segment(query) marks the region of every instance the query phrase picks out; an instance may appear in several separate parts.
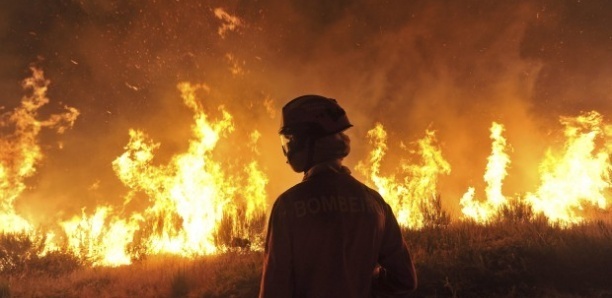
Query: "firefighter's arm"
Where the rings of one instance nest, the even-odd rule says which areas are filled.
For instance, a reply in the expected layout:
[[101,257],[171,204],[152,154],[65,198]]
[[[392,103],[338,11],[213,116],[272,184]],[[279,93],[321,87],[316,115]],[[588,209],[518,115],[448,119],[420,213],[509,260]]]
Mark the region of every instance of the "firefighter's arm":
[[382,245],[378,261],[380,265],[374,273],[373,290],[379,294],[398,294],[407,293],[415,289],[417,285],[416,271],[408,248],[402,236],[401,231],[396,219],[388,205],[385,206],[386,219]]
[[287,221],[287,212],[280,200],[277,200],[274,205],[269,220],[266,241],[264,262],[259,296],[260,298],[281,297],[292,297],[293,285],[291,246],[291,241],[289,229],[289,224]]

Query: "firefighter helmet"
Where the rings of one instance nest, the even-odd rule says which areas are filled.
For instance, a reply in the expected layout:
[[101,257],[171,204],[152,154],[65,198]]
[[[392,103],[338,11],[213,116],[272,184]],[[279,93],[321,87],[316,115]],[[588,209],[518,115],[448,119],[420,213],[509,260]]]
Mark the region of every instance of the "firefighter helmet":
[[287,103],[282,110],[282,121],[279,133],[283,135],[305,136],[317,138],[341,132],[353,126],[349,121],[344,110],[340,106],[335,99],[325,97],[318,95],[305,95],[296,98]]

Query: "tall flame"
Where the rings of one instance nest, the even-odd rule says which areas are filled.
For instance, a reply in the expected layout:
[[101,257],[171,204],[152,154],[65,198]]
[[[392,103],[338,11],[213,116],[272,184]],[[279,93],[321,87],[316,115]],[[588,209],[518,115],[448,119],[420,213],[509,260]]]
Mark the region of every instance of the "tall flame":
[[[611,125],[604,124],[602,115],[594,111],[575,117],[561,117],[560,121],[565,126],[564,135],[566,139],[562,152],[556,154],[552,149],[548,149],[544,160],[539,166],[541,184],[535,193],[527,193],[524,197],[519,199],[530,207],[535,214],[543,214],[549,221],[566,227],[584,221],[584,216],[580,214],[590,205],[605,211],[609,203],[604,193],[612,186],[611,175],[612,168],[610,160],[612,133]],[[471,187],[464,195],[460,202],[464,218],[468,218],[482,223],[491,221],[500,212],[501,208],[517,202],[510,202],[503,195],[501,191],[502,182],[507,173],[506,169],[510,161],[506,152],[506,141],[501,135],[503,128],[502,124],[493,123],[491,128],[492,152],[489,158],[485,175],[487,200],[483,202],[474,200],[475,189]]]
[[492,149],[491,154],[488,158],[484,179],[487,185],[485,190],[486,200],[482,201],[474,200],[475,194],[475,189],[471,186],[460,200],[464,217],[482,223],[490,221],[498,212],[500,207],[506,205],[508,201],[502,193],[503,180],[507,174],[507,168],[510,163],[509,155],[506,153],[507,149],[506,139],[502,135],[505,127],[501,124],[493,122],[490,129],[492,142]]
[[373,148],[367,162],[359,162],[356,169],[368,177],[383,197],[389,203],[397,217],[398,221],[402,226],[410,228],[421,228],[426,225],[433,215],[439,213],[439,197],[437,191],[438,175],[450,173],[450,165],[443,157],[440,150],[436,145],[435,131],[426,131],[426,136],[416,142],[417,149],[410,152],[419,156],[421,160],[420,164],[412,161],[402,160],[397,169],[397,174],[386,176],[381,175],[381,163],[387,151],[387,135],[382,124],[378,123],[367,133]]
[[152,163],[155,151],[160,145],[149,140],[144,132],[130,129],[130,141],[126,147],[127,151],[113,162],[113,168],[121,181],[131,189],[130,196],[138,192],[144,193],[152,203],[144,212],[145,228],[141,231],[140,240],[149,254],[170,253],[189,256],[214,253],[218,250],[220,241],[231,241],[232,237],[250,237],[251,227],[265,213],[266,203],[265,187],[267,179],[255,161],[248,163],[240,174],[229,174],[223,164],[213,159],[212,152],[221,136],[232,132],[234,128],[232,116],[221,106],[219,110],[222,116],[218,122],[210,122],[196,96],[198,90],[208,91],[206,85],[193,85],[189,83],[178,84],[185,105],[193,110],[195,123],[192,127],[193,138],[189,143],[188,151],[174,156],[167,165],[156,165]]
[[66,129],[72,126],[80,113],[74,108],[65,106],[66,112],[52,115],[46,120],[38,120],[39,114],[39,109],[48,103],[47,92],[50,81],[45,79],[43,71],[31,66],[32,76],[22,81],[22,87],[28,94],[22,98],[20,104],[13,111],[0,114],[0,131],[3,135],[0,139],[0,220],[1,224],[0,231],[6,232],[29,231],[33,228],[30,223],[15,212],[14,201],[25,189],[24,179],[30,177],[35,174],[37,164],[43,157],[41,149],[38,143],[38,135],[42,128],[54,128],[58,134],[62,134]]
[[[161,144],[153,140],[142,130],[130,129],[125,152],[112,161],[112,167],[119,180],[128,188],[123,208],[103,204],[90,211],[83,208],[82,213],[57,224],[63,229],[63,235],[57,235],[51,226],[46,233],[45,252],[62,249],[92,261],[93,265],[108,266],[127,264],[140,254],[148,255],[169,253],[188,257],[216,253],[230,246],[254,245],[260,240],[266,208],[266,187],[268,179],[255,158],[260,154],[256,147],[262,133],[254,129],[250,134],[247,143],[255,157],[245,160],[235,160],[230,163],[219,160],[218,143],[236,130],[233,116],[222,106],[218,107],[217,119],[211,120],[198,96],[209,93],[209,87],[203,84],[180,83],[177,87],[183,102],[193,113],[193,122],[187,150],[172,156],[166,164],[157,163],[155,157]],[[533,212],[563,226],[582,222],[591,207],[608,210],[612,171],[610,156],[612,152],[612,125],[605,124],[603,115],[593,111],[574,117],[561,117],[565,139],[562,150],[549,149],[539,168],[542,183],[535,192],[519,197]],[[59,135],[72,127],[79,114],[75,108],[65,107],[65,112],[41,118],[40,109],[49,102],[46,94],[50,83],[39,69],[31,68],[32,76],[23,81],[22,86],[26,93],[16,108],[0,115],[0,232],[26,232],[34,238],[41,239],[30,222],[16,212],[14,202],[26,189],[25,179],[34,175],[43,156],[37,137],[42,129],[54,129]],[[389,152],[387,134],[382,124],[378,123],[366,134],[372,147],[367,160],[359,162],[356,167],[390,204],[401,226],[416,229],[433,224],[445,216],[437,189],[439,175],[450,173],[451,167],[443,157],[434,131],[427,130],[424,137],[407,146],[399,143],[408,158],[402,159],[391,174],[383,174],[383,160]],[[470,188],[460,201],[463,217],[482,223],[490,222],[505,207],[517,201],[503,194],[502,187],[510,161],[503,125],[493,122],[490,129],[492,145],[484,176],[486,201],[475,200],[475,188]],[[137,211],[126,211],[126,207],[135,197],[146,197],[149,201]],[[266,108],[270,108],[270,101],[265,101]]]
[[549,149],[544,160],[540,165],[541,185],[535,193],[527,193],[526,200],[531,203],[535,211],[543,214],[552,221],[565,226],[570,224],[582,222],[584,218],[580,213],[588,204],[605,210],[609,203],[605,196],[605,191],[612,187],[611,173],[612,167],[610,160],[612,137],[612,125],[604,125],[602,114],[592,111],[576,117],[561,117],[560,121],[565,127],[564,133],[566,140],[562,152],[556,153]]
[[[208,91],[208,86],[183,83],[178,85],[184,104],[194,112],[194,123],[191,128],[193,134],[187,152],[175,155],[166,165],[154,165],[155,152],[161,145],[153,141],[142,131],[133,129],[129,130],[130,139],[123,154],[111,162],[116,175],[130,190],[126,197],[126,205],[135,195],[144,194],[149,200],[150,204],[142,213],[136,212],[127,217],[113,211],[111,206],[99,206],[91,216],[84,212],[61,224],[68,239],[68,250],[92,261],[93,265],[113,266],[131,263],[131,259],[141,254],[149,255],[167,253],[190,257],[199,255],[216,253],[220,248],[234,245],[236,238],[239,245],[256,238],[260,234],[266,207],[266,192],[267,178],[256,161],[250,160],[238,174],[228,174],[226,165],[213,159],[213,150],[220,139],[234,130],[233,118],[222,106],[218,108],[222,118],[215,122],[210,122],[195,94],[199,91]],[[256,144],[260,136],[259,131],[252,131],[250,145],[256,154]],[[58,246],[54,242],[47,246]]]

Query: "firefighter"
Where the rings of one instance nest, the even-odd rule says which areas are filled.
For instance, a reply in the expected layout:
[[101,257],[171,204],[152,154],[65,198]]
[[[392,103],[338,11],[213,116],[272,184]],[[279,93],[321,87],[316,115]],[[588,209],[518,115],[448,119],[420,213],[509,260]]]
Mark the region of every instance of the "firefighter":
[[259,297],[393,297],[405,295],[416,288],[416,275],[412,259],[392,210],[378,193],[352,177],[348,169],[341,162],[350,152],[350,139],[343,132],[352,126],[345,112],[338,104],[336,100],[317,95],[304,95],[290,101],[283,107],[280,133],[283,151],[288,163],[295,172],[304,173],[303,181],[281,194],[274,203],[269,219],[265,247],[265,255]]

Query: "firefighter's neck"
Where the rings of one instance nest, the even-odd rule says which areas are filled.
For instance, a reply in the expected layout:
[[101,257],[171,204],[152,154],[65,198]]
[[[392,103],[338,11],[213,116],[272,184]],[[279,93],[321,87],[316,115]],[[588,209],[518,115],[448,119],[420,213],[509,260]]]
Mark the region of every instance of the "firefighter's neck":
[[318,163],[311,167],[311,168],[304,172],[304,180],[312,177],[322,172],[330,171],[338,173],[342,172],[346,173],[350,173],[349,169],[342,165],[342,159],[334,159],[319,163]]

